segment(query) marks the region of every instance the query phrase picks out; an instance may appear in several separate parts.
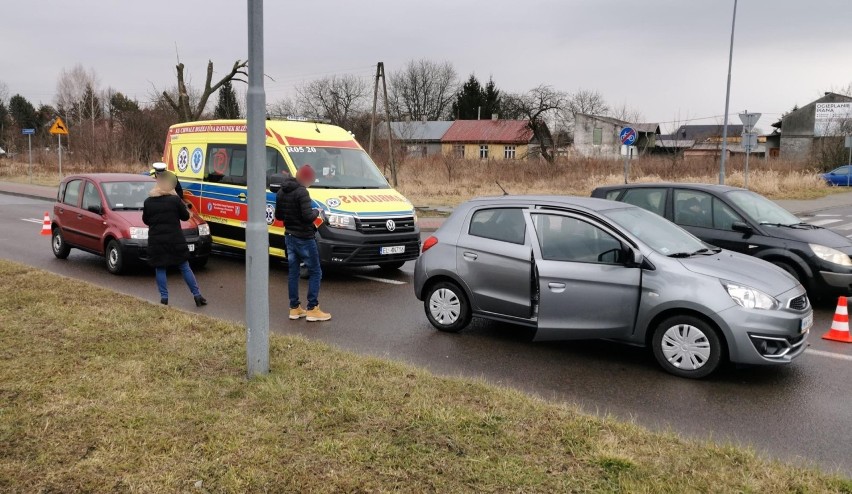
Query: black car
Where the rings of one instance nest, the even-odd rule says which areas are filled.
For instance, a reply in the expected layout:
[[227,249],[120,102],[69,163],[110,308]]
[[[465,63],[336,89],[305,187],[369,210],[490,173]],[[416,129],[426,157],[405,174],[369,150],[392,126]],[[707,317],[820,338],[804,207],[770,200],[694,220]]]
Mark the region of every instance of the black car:
[[684,228],[705,242],[726,249],[751,255],[775,264],[797,278],[813,297],[832,295],[848,295],[852,286],[852,241],[834,231],[802,222],[799,218],[765,197],[745,189],[719,185],[662,183],[658,184],[635,184],[599,187],[592,192],[591,196],[633,204],[660,215]]

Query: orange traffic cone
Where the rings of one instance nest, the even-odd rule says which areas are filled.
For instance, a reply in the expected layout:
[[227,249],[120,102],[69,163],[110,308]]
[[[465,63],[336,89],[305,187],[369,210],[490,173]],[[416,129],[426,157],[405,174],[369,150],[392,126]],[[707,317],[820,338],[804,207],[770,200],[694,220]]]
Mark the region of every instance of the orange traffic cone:
[[838,303],[832,324],[830,329],[822,338],[824,339],[848,343],[852,343],[852,334],[850,334],[849,318],[848,314],[847,301],[846,297],[841,296],[838,300]]
[[51,234],[51,220],[49,214],[49,212],[45,212],[43,223],[43,226],[41,231],[41,235],[46,236],[50,236]]

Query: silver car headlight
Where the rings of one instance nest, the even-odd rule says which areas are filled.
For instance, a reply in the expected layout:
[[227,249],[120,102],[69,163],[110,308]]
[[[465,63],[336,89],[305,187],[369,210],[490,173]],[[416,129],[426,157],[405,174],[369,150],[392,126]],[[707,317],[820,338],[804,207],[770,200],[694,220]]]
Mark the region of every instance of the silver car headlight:
[[357,229],[356,228],[356,222],[355,217],[351,215],[339,214],[327,214],[326,219],[329,227],[353,230]]
[[145,227],[130,227],[129,232],[131,240],[132,239],[140,240],[144,240],[148,239],[149,228]]
[[209,236],[210,234],[210,229],[209,224],[202,224],[198,225],[198,234],[201,236]]
[[726,282],[722,282],[722,284],[731,298],[739,305],[748,309],[758,309],[771,310],[778,309],[780,305],[778,301],[773,297],[759,290],[747,286]]
[[817,244],[808,244],[811,249],[817,257],[825,261],[847,267],[852,267],[852,261],[848,255],[836,249]]

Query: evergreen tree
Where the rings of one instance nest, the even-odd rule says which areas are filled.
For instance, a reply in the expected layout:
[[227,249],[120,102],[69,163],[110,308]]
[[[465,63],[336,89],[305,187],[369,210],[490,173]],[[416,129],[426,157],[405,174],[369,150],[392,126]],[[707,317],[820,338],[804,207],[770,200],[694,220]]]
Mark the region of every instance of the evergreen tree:
[[496,88],[493,78],[489,78],[489,81],[483,90],[482,101],[482,111],[483,119],[486,114],[487,118],[491,118],[492,114],[501,114],[501,107],[502,99],[500,95],[500,91]]
[[[473,73],[463,85],[456,97],[456,101],[452,105],[452,117],[459,120],[473,120],[477,119],[481,108],[484,104],[483,96],[484,96],[483,88]],[[483,119],[487,115],[489,119],[491,114],[486,114],[483,107],[482,112]]]
[[218,101],[214,111],[214,117],[218,119],[236,119],[240,118],[241,110],[236,94],[232,87],[231,82],[228,81],[223,84],[219,90]]
[[26,98],[19,94],[15,94],[10,100],[9,105],[9,112],[16,124],[21,128],[38,128],[39,119],[35,108]]
[[81,120],[96,120],[102,118],[103,113],[100,99],[94,89],[90,84],[86,84],[86,89],[80,101],[74,105],[76,114],[80,116]]

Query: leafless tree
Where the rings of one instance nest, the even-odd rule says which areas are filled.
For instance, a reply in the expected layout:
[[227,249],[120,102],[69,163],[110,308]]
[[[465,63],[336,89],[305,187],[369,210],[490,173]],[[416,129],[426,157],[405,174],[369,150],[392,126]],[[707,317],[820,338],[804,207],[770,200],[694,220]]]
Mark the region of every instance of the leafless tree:
[[[69,71],[63,68],[57,81],[57,94],[56,99],[57,107],[67,121],[68,125],[78,124],[82,122],[84,109],[93,105],[94,101],[87,101],[87,96],[93,98],[98,91],[99,79],[93,68],[85,69],[82,64],[77,63]],[[96,113],[89,108],[85,113],[91,117]]]
[[296,88],[299,106],[311,115],[319,116],[330,120],[332,124],[346,128],[350,128],[353,116],[366,108],[368,92],[367,84],[363,79],[353,75],[346,75],[338,76],[334,75],[314,80]]
[[400,121],[405,115],[414,120],[440,120],[447,117],[459,86],[456,70],[450,62],[438,62],[426,59],[409,61],[404,68],[390,74],[388,79],[390,106],[392,117]]
[[625,104],[611,108],[607,114],[607,116],[629,123],[638,123],[645,119],[641,112],[634,108],[629,107]]
[[294,98],[285,97],[267,105],[267,113],[270,117],[277,118],[282,118],[297,115],[301,113],[299,105]]
[[565,109],[573,115],[580,113],[590,115],[606,115],[611,111],[603,96],[600,92],[593,90],[581,89],[567,96],[566,101]]
[[9,96],[9,91],[8,86],[5,82],[1,81],[0,82],[0,104],[4,104],[8,102]]
[[163,91],[162,96],[177,115],[180,122],[198,120],[204,112],[210,96],[218,90],[225,82],[231,81],[248,82],[238,76],[247,76],[246,69],[248,62],[237,60],[228,73],[213,85],[213,61],[208,61],[205,83],[197,103],[191,106],[189,90],[186,83],[184,71],[185,65],[179,62],[176,66],[177,84],[177,98],[167,92]]
[[508,118],[518,118],[528,120],[527,126],[532,132],[534,140],[538,142],[541,156],[549,163],[553,163],[554,157],[552,138],[546,122],[553,120],[561,112],[565,110],[568,98],[566,94],[547,85],[540,85],[523,94],[514,94],[506,96],[503,103],[503,109]]

